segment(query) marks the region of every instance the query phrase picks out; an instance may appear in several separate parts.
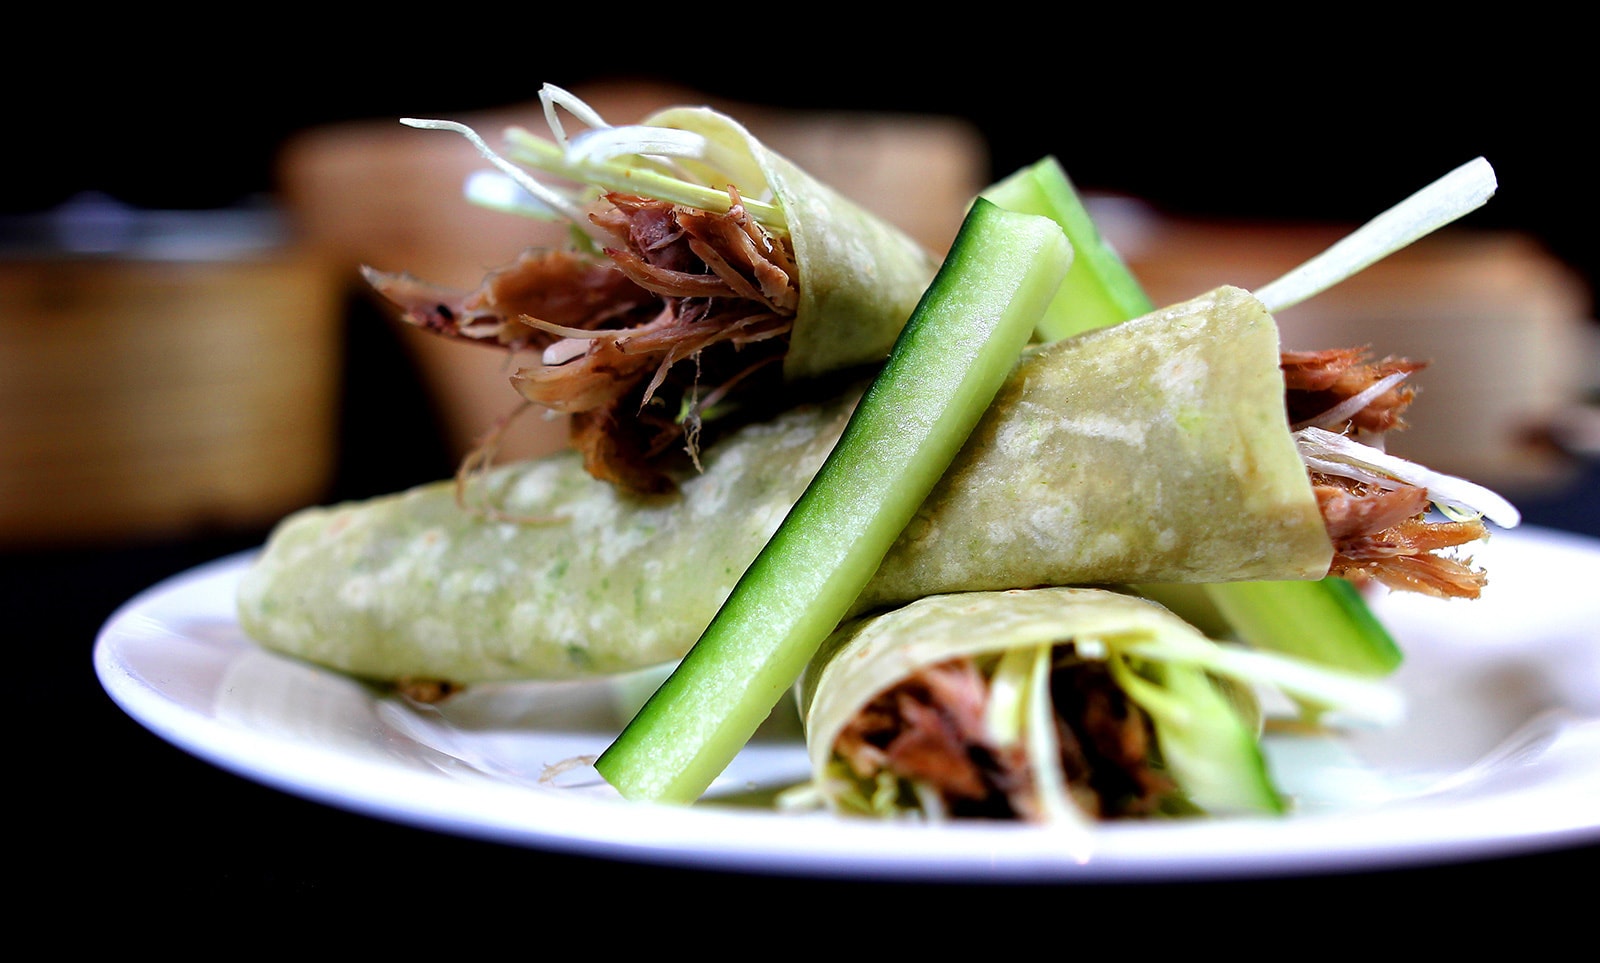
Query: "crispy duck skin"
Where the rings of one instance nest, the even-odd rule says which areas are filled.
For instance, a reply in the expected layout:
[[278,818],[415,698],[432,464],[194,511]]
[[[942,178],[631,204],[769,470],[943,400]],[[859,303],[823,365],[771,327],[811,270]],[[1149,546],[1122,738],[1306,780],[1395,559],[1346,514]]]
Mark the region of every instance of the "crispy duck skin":
[[660,493],[673,486],[657,461],[681,442],[693,455],[701,411],[738,387],[756,389],[776,383],[798,300],[797,273],[786,239],[772,236],[747,216],[735,193],[728,213],[712,213],[614,192],[590,219],[615,240],[602,261],[563,251],[528,251],[510,266],[490,273],[476,290],[460,291],[428,284],[409,276],[365,270],[366,279],[410,323],[441,336],[541,355],[537,363],[514,372],[510,383],[528,401],[571,415],[572,439],[593,476],[639,492]]

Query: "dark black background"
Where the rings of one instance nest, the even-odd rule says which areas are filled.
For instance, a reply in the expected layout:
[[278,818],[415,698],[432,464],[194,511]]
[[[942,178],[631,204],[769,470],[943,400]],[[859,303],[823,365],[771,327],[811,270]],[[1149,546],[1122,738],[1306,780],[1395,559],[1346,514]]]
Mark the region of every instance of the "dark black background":
[[155,20],[102,25],[80,43],[15,51],[3,69],[11,89],[0,211],[44,209],[84,189],[102,189],[132,204],[153,207],[218,207],[273,188],[273,153],[286,137],[309,126],[353,119],[435,116],[531,102],[544,81],[566,85],[630,76],[676,81],[715,96],[775,105],[942,113],[969,118],[988,139],[997,176],[1053,152],[1083,189],[1129,192],[1177,213],[1230,218],[1362,220],[1474,155],[1486,156],[1500,173],[1501,192],[1471,223],[1533,231],[1593,279],[1591,147],[1594,83],[1580,32],[1524,13],[1407,24],[1394,19],[1243,16],[1207,12],[1154,36],[1143,22],[1061,16],[1021,28],[1014,22],[912,40],[904,17],[819,18],[826,26],[795,27],[803,14],[696,16],[694,29],[663,37],[637,23],[619,29],[568,11],[511,18],[467,17],[423,28],[389,17],[382,24],[314,25],[278,21],[170,39]]
[[[387,8],[329,27],[329,11],[270,10],[199,16],[47,14],[7,58],[0,213],[40,211],[91,188],[146,207],[220,207],[273,191],[273,156],[284,138],[309,126],[351,119],[438,115],[529,101],[541,85],[631,75],[674,80],[716,95],[775,105],[925,111],[969,117],[989,139],[996,174],[1054,152],[1083,188],[1134,193],[1176,213],[1236,219],[1362,219],[1465,160],[1484,154],[1498,169],[1502,191],[1473,223],[1531,231],[1591,280],[1595,277],[1591,51],[1580,47],[1572,25],[1515,20],[1400,23],[1333,10],[1247,16],[1211,10],[1183,24],[1142,10],[1121,21],[995,10],[869,18],[857,13],[699,9],[643,19],[601,10],[556,13],[524,7],[509,11],[462,9],[405,16]],[[357,900],[362,924],[395,939],[409,930],[442,930],[470,946],[485,927],[541,940],[556,930],[615,941],[633,912],[692,924],[690,949],[726,949],[733,920],[766,919],[773,934],[799,927],[809,941],[845,945],[836,921],[864,915],[875,934],[869,953],[952,920],[1010,937],[1043,920],[1065,935],[1191,912],[1219,913],[1202,938],[1238,952],[1240,925],[1376,937],[1387,919],[1421,935],[1447,935],[1477,921],[1429,906],[1495,907],[1494,927],[1560,902],[1562,883],[1600,870],[1595,847],[1449,865],[1267,880],[1110,886],[898,885],[678,870],[504,847],[379,822],[244,781],[175,750],[119,712],[93,679],[89,658],[95,631],[118,604],[164,576],[258,542],[263,532],[198,532],[171,540],[4,551],[0,563],[9,649],[22,655],[11,755],[26,855],[14,874],[40,903],[94,900],[256,912],[279,901],[328,912]],[[377,493],[450,472],[420,392],[392,391],[378,404],[358,386],[375,372],[406,372],[405,356],[353,305],[344,449],[334,498]],[[1532,520],[1598,535],[1592,479],[1524,509]],[[1140,927],[1130,941],[1192,947],[1197,938]]]

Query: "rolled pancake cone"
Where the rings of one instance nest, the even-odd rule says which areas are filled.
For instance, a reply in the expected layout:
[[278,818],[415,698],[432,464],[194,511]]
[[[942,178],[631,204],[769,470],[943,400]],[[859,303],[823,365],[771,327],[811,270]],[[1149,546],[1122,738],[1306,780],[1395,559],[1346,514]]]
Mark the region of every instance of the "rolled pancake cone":
[[1326,574],[1334,553],[1286,419],[1277,324],[1261,303],[1242,289],[1225,287],[1138,319],[1045,346],[1024,357],[957,459],[906,529],[863,595],[858,608],[897,603],[944,592],[1092,583],[1155,582],[1196,583],[1320,578]]
[[905,233],[851,201],[772,150],[731,117],[711,109],[681,107],[658,112],[645,120],[644,125],[691,130],[718,144],[720,173],[682,160],[708,186],[725,189],[719,179],[731,175],[740,189],[756,197],[769,192],[784,214],[795,256],[800,298],[784,364],[786,376],[798,380],[884,359],[939,266],[937,260]]

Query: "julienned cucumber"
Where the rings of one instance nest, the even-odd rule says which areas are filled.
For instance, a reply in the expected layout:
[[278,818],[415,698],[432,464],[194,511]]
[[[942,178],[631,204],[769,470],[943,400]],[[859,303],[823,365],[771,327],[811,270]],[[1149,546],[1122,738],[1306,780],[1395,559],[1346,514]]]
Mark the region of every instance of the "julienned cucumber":
[[977,201],[969,213],[949,253],[829,458],[686,657],[596,762],[597,771],[627,799],[688,804],[701,796],[747,742],[853,603],[892,544],[947,467],[1009,373],[1072,263],[1073,250],[1055,221]]
[[[1240,642],[1304,658],[1329,666],[1372,675],[1389,674],[1404,659],[1398,646],[1351,584],[1333,576],[1314,582],[1251,582],[1208,584],[1203,589]],[[1066,174],[1054,158],[1045,158],[989,188],[983,196],[1009,209],[1050,217],[1060,224],[1077,253],[1073,269],[1039,326],[1039,336],[1049,340],[1132,319],[1153,309],[1153,305],[1115,250],[1103,239]]]

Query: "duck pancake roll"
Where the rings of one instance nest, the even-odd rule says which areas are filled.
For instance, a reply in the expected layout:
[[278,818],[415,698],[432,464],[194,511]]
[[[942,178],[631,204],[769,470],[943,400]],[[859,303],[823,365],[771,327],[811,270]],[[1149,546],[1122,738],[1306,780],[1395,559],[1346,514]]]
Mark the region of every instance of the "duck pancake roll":
[[[1304,392],[1287,391],[1276,322],[1257,298],[1240,288],[1222,287],[1187,302],[1035,349],[1023,358],[968,444],[903,534],[862,599],[864,605],[900,603],[932,593],[1066,584],[1164,582],[1190,583],[1311,579],[1356,572],[1407,589],[1454,597],[1475,597],[1483,580],[1469,565],[1440,552],[1484,537],[1481,512],[1508,528],[1518,523],[1517,511],[1491,492],[1392,457],[1315,425],[1293,430],[1284,409]],[[1472,518],[1457,522],[1431,522],[1423,518],[1435,500]],[[1359,408],[1334,414],[1343,429],[1369,416]],[[1395,418],[1386,389],[1370,400]]]
[[[1481,521],[1431,522],[1421,517],[1431,500],[1515,524],[1492,493],[1384,455],[1337,434],[1313,456],[1289,423],[1276,325],[1258,301],[1239,289],[1225,288],[1144,317],[1027,351],[953,463],[889,554],[850,614],[903,604],[931,594],[1060,585],[1314,579],[1329,574],[1342,556],[1349,512],[1330,513],[1309,465],[1379,497],[1414,489],[1422,498],[1392,520],[1400,535],[1368,531],[1361,536],[1393,558],[1472,573],[1469,562],[1446,557],[1441,546],[1483,537]],[[306,510],[281,523],[241,586],[238,612],[247,632],[267,647],[352,673],[382,679],[481,680],[562,677],[643,667],[682,657],[818,470],[845,426],[855,393],[827,403],[802,405],[766,422],[749,423],[701,452],[701,469],[681,469],[674,493],[641,496],[592,477],[575,452],[499,467],[469,481],[464,492],[447,481],[363,503]],[[1474,578],[1463,578],[1464,597],[1477,593]]]
[[806,794],[836,812],[890,818],[979,818],[1073,825],[1100,820],[1188,815],[1278,814],[1288,807],[1269,771],[1258,740],[1262,725],[1257,688],[1271,687],[1366,723],[1392,722],[1401,708],[1396,693],[1385,685],[1283,657],[1218,644],[1152,601],[1103,590],[1067,587],[932,596],[842,625],[811,663],[796,689],[814,778]]
[[[572,439],[593,475],[637,492],[664,492],[675,484],[668,463],[697,453],[703,426],[738,412],[743,399],[783,396],[798,382],[884,359],[939,263],[908,236],[775,153],[732,118],[707,108],[679,107],[656,112],[638,125],[612,127],[572,95],[548,86],[543,93],[554,142],[517,127],[507,132],[504,156],[462,126],[440,121],[410,121],[466,133],[509,177],[502,205],[569,219],[579,239],[569,248],[532,250],[489,274],[475,291],[448,290],[402,274],[366,269],[366,278],[409,322],[441,335],[532,354],[539,360],[510,374],[510,382],[527,403],[571,416]],[[568,138],[556,109],[574,112],[588,128]],[[569,191],[533,177],[534,171],[578,184]]]

